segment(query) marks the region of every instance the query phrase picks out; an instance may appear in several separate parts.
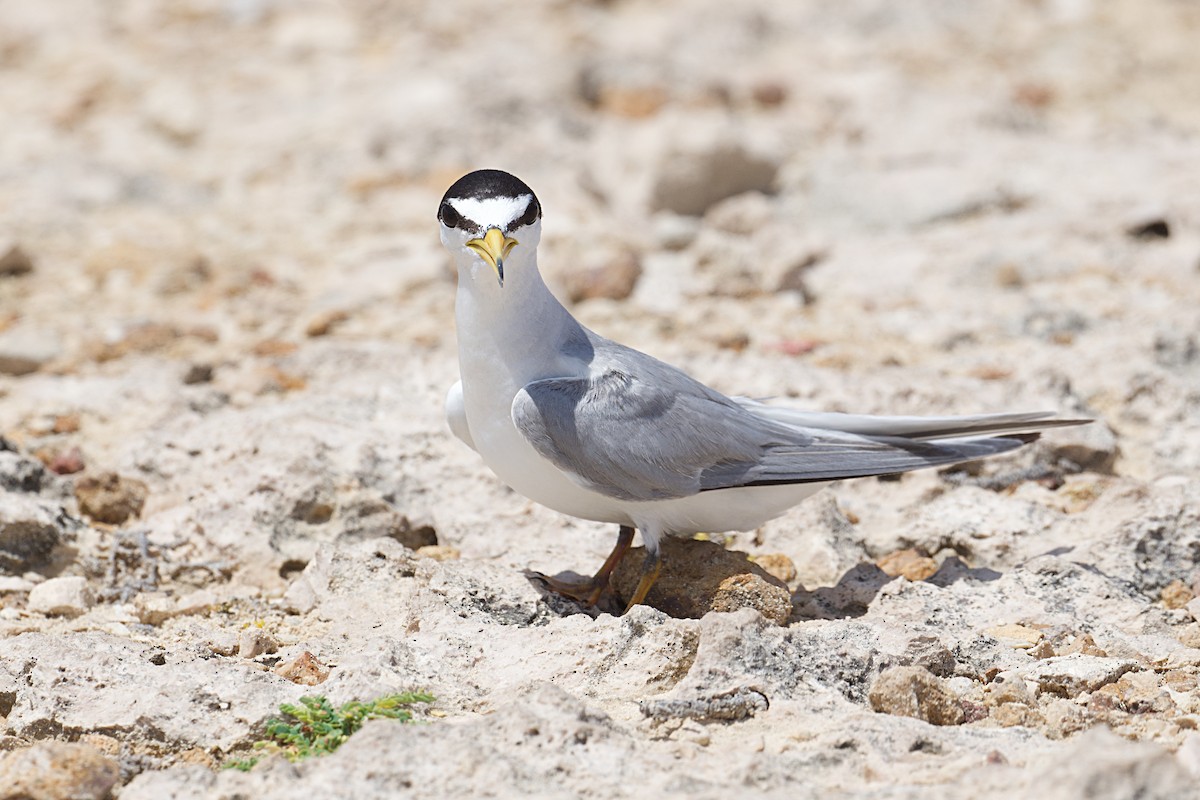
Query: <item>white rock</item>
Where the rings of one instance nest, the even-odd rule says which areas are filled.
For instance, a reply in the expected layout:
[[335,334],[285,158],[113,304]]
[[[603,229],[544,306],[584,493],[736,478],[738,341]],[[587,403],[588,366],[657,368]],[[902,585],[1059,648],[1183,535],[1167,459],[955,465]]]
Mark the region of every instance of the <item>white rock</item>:
[[1187,611],[1191,616],[1193,620],[1200,622],[1200,597],[1196,597],[1188,602],[1185,607]]
[[265,630],[255,627],[251,627],[241,632],[238,641],[238,654],[241,658],[252,659],[264,654],[277,652],[278,642]]
[[1017,671],[1022,677],[1037,682],[1039,693],[1048,693],[1070,698],[1085,692],[1093,691],[1116,680],[1122,675],[1138,667],[1134,660],[1085,655],[1080,652],[1041,660]]
[[1200,732],[1192,731],[1188,732],[1176,753],[1177,762],[1194,779],[1200,781]]
[[1042,631],[1028,626],[1015,623],[1011,623],[987,629],[986,633],[1005,646],[1017,649],[1030,649],[1036,646],[1043,638]]
[[0,333],[0,374],[22,375],[34,372],[61,355],[61,344],[56,334],[49,330],[27,326],[18,326]]
[[139,595],[135,601],[136,612],[139,620],[145,624],[157,625],[170,618],[205,613],[218,603],[216,595],[208,590],[200,589],[178,598],[172,598],[148,594]]
[[215,654],[226,656],[230,656],[236,653],[239,647],[239,637],[238,633],[230,630],[221,629],[211,633],[207,639],[208,648]]
[[0,594],[28,592],[34,588],[35,584],[21,577],[13,576],[0,576]]
[[28,606],[30,610],[52,616],[63,616],[74,617],[83,614],[92,606],[93,600],[85,578],[78,576],[70,576],[49,579],[33,588],[29,596]]
[[317,604],[317,598],[313,588],[307,577],[300,575],[290,584],[282,599],[283,606],[286,610],[301,614],[305,614],[312,610]]
[[[48,726],[59,725],[85,730],[118,728],[156,730],[170,743],[205,742],[225,750],[246,738],[255,724],[276,713],[279,703],[293,701],[299,694],[294,685],[266,673],[216,659],[199,657],[186,650],[169,650],[164,661],[162,648],[131,642],[128,637],[88,632],[65,635],[26,633],[6,639],[0,651],[0,699],[5,695],[7,677],[18,675],[24,662],[38,665],[15,685],[18,695],[6,721],[8,733],[30,736]],[[197,698],[206,698],[203,713],[197,713]]]

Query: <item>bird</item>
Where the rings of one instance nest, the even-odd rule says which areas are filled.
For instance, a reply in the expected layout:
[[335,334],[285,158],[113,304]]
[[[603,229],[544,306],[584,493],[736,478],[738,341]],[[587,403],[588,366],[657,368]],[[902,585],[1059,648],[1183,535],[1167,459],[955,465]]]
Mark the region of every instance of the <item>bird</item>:
[[451,433],[474,450],[501,481],[523,496],[566,515],[619,526],[616,546],[591,578],[566,579],[537,575],[551,591],[594,606],[608,587],[610,578],[640,531],[645,551],[639,581],[624,610],[642,603],[664,566],[660,545],[664,537],[756,529],[834,481],[950,465],[1010,451],[1037,439],[1040,430],[1089,421],[1054,418],[1053,412],[997,413],[966,416],[879,416],[807,411],[720,393],[665,362],[597,334],[579,323],[546,285],[536,263],[543,216],[540,200],[526,183],[508,172],[485,168],[465,174],[447,189],[437,209],[441,240],[457,267],[455,311],[460,379],[447,391],[445,410]]

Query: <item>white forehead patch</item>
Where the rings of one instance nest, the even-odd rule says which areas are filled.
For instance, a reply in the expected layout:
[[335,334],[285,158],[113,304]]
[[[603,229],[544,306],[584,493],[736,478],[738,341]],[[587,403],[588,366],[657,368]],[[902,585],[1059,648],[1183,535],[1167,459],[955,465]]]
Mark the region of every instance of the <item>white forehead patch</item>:
[[503,229],[525,212],[532,198],[531,194],[523,194],[517,197],[461,198],[449,199],[449,203],[460,215],[484,228],[495,226]]

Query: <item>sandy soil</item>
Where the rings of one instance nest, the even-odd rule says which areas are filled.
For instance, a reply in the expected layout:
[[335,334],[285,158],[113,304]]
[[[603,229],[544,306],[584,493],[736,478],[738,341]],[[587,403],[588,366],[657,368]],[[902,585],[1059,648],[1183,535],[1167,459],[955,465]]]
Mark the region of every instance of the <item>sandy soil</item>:
[[[723,796],[745,789],[782,797],[1189,797],[1200,787],[1200,181],[1200,7],[1177,0],[913,2],[446,2],[218,0],[0,3],[0,685],[0,797],[465,796]],[[481,166],[507,168],[536,188],[545,210],[542,270],[585,325],[677,364],[719,389],[813,408],[878,413],[954,413],[1045,408],[1098,420],[972,469],[841,483],[757,531],[714,538],[736,563],[746,554],[789,586],[781,625],[749,609],[686,620],[647,606],[621,618],[544,595],[523,570],[591,572],[612,546],[615,530],[555,515],[506,489],[445,428],[440,401],[457,374],[452,271],[436,237],[436,201],[458,175]],[[418,726],[374,722],[335,755],[296,766],[274,760],[247,774],[215,769],[250,746],[280,704],[317,691],[339,702],[411,688],[437,695]],[[315,689],[294,663],[306,652],[329,672]]]

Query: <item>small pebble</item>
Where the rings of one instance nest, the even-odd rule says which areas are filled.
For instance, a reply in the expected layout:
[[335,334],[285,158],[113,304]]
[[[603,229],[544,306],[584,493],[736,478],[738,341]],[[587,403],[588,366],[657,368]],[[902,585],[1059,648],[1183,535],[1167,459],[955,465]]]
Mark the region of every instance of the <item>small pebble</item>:
[[305,651],[295,658],[281,663],[274,668],[274,672],[292,682],[300,685],[313,686],[324,682],[330,674],[330,668],[318,660],[309,652]]
[[0,374],[18,376],[33,373],[60,356],[63,351],[58,337],[53,331],[22,325],[5,330],[0,330]]
[[797,576],[797,570],[795,564],[790,557],[781,553],[770,553],[754,556],[751,560],[772,576],[785,583],[791,583]]
[[231,656],[238,652],[239,644],[239,638],[238,634],[232,631],[224,630],[219,630],[212,633],[208,638],[208,649],[215,654],[225,656]]
[[884,670],[871,687],[868,696],[872,709],[877,712],[920,719],[935,725],[958,725],[964,721],[964,712],[956,697],[943,680],[935,676],[923,667],[911,666],[899,666]]
[[885,573],[894,577],[901,576],[911,581],[921,581],[927,579],[937,572],[938,565],[935,560],[917,550],[910,548],[885,555],[876,561],[876,565]]
[[0,277],[13,277],[27,274],[33,271],[34,263],[30,256],[17,243],[9,243],[7,247],[0,247]]
[[275,653],[278,648],[278,643],[271,635],[261,628],[251,627],[241,632],[238,639],[238,656],[245,659],[252,659],[264,654]]
[[94,603],[85,578],[78,576],[68,576],[48,579],[34,587],[29,596],[28,606],[29,610],[51,616],[76,617],[86,612]]
[[1185,608],[1195,597],[1191,588],[1181,580],[1176,579],[1162,589],[1160,595],[1163,605],[1169,609]]
[[194,385],[208,383],[212,381],[214,374],[214,367],[210,364],[202,363],[191,364],[183,377],[183,383],[186,385]]
[[985,631],[989,635],[1003,645],[1017,649],[1030,649],[1036,646],[1043,638],[1043,631],[1024,625],[1011,623],[990,628]]
[[149,491],[147,485],[139,480],[124,477],[112,472],[108,472],[80,479],[75,486],[75,494],[80,506],[81,511],[96,521],[108,524],[119,525],[140,514]]

